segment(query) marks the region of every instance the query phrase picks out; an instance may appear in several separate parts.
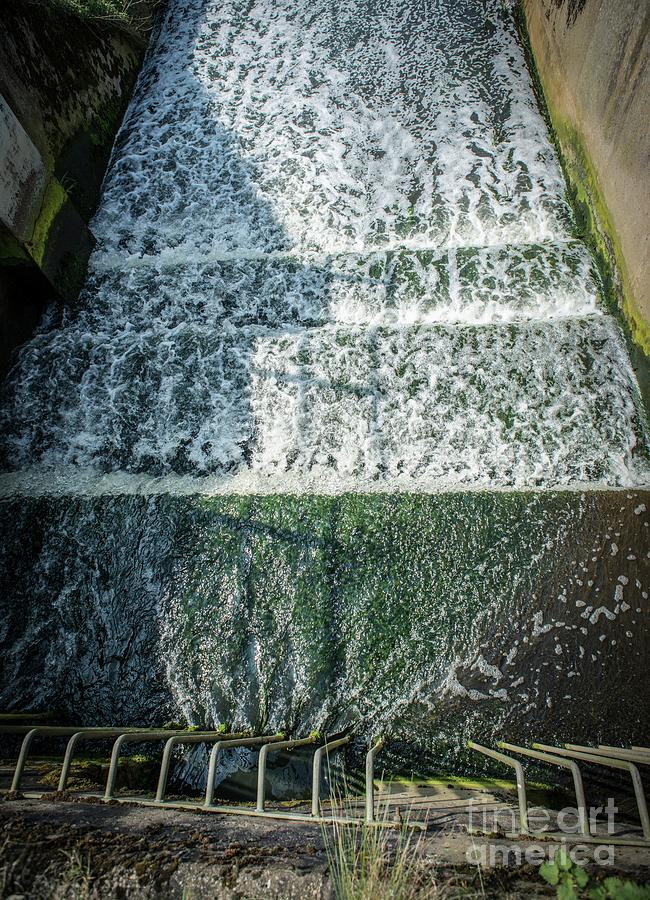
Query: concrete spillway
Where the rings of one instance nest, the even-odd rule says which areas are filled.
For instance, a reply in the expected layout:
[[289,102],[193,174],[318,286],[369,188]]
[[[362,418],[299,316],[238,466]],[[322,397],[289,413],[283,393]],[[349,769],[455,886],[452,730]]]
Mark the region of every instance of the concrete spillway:
[[[172,2],[151,49],[114,152],[93,230],[98,240],[83,298],[76,308],[50,312],[3,386],[2,507],[7,523],[2,670],[3,704],[62,705],[93,721],[156,719],[179,710],[196,722],[285,727],[383,724],[424,743],[460,741],[467,728],[560,731],[566,721],[590,738],[605,709],[607,736],[644,730],[637,701],[617,693],[646,652],[650,572],[648,435],[620,328],[600,304],[598,277],[574,229],[559,166],[540,117],[508,7],[500,2],[256,2]],[[596,686],[605,693],[597,712],[588,706]]]

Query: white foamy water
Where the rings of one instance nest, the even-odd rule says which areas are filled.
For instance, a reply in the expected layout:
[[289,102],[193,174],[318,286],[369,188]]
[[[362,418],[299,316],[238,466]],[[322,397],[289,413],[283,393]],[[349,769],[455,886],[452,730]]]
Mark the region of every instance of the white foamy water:
[[193,2],[172,4],[164,35],[151,59],[121,143],[96,224],[104,250],[154,256],[173,248],[193,258],[216,252],[293,250],[327,252],[540,242],[565,237],[568,218],[560,172],[535,103],[508,11],[502,2],[349,2]]
[[39,470],[211,477],[254,490],[410,489],[430,492],[451,487],[537,487],[584,484],[623,486],[647,481],[646,438],[634,379],[618,327],[599,308],[597,279],[584,246],[573,238],[562,178],[533,95],[508,8],[502,2],[328,3],[171,1],[118,140],[93,229],[99,241],[80,305],[51,315],[23,350],[3,391],[3,452],[5,468]]

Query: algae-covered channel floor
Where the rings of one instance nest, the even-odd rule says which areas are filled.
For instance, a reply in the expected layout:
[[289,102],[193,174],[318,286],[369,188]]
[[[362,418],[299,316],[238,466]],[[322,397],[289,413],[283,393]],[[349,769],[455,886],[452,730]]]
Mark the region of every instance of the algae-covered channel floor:
[[[385,752],[406,760],[425,750],[446,755],[446,767],[468,763],[457,756],[469,738],[647,744],[648,681],[645,666],[649,649],[650,493],[640,490],[570,491],[460,491],[434,495],[392,494],[213,496],[161,493],[7,496],[0,505],[0,517],[8,536],[2,546],[1,608],[3,615],[0,704],[63,710],[78,724],[158,725],[183,713],[191,723],[228,723],[260,732],[352,729],[358,739],[385,729],[393,740]],[[418,772],[427,761],[423,757],[412,762]]]

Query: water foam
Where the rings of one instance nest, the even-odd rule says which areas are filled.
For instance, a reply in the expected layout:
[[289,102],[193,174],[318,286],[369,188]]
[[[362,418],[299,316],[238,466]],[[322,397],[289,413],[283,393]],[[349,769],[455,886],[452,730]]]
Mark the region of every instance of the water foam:
[[364,0],[349,0],[335,9],[323,0],[307,6],[290,2],[193,2],[172,5],[162,37],[152,54],[121,140],[94,227],[100,239],[98,257],[111,252],[154,256],[173,248],[180,254],[202,257],[215,252],[294,250],[336,253],[400,247],[481,246],[508,243],[537,243],[565,236],[569,222],[561,175],[533,96],[508,10],[501,3],[385,2],[380,13]]
[[429,491],[451,486],[554,486],[588,482],[627,485],[643,480],[644,431],[635,403],[636,388],[619,334],[597,305],[598,280],[583,244],[573,239],[558,163],[544,132],[509,14],[501,4],[386,3],[379,15],[360,0],[342,6],[196,1],[172,5],[150,54],[116,147],[94,228],[99,241],[80,306],[51,316],[21,354],[3,395],[3,463],[10,468],[73,466],[115,472],[212,476],[308,485],[336,491],[336,479],[364,490],[379,485]]

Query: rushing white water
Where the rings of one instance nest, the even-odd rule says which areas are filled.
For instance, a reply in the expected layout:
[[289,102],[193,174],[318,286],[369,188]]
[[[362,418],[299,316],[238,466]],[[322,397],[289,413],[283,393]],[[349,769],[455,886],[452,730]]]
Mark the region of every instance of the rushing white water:
[[453,486],[551,486],[577,483],[638,484],[646,478],[643,422],[635,406],[637,390],[616,325],[598,309],[596,280],[584,245],[573,239],[560,171],[534,99],[508,8],[501,3],[397,2],[294,2],[173,2],[149,57],[114,154],[94,229],[99,241],[81,305],[51,318],[22,352],[5,391],[5,463],[9,468],[78,466],[108,471],[243,476],[249,471],[272,491],[304,482],[331,491],[339,480],[360,490],[398,482],[415,491]]
[[172,5],[165,33],[150,64],[96,223],[107,255],[155,255],[176,250],[176,259],[203,259],[210,253],[287,250],[335,253],[380,249],[531,243],[562,237],[568,218],[562,195],[562,180],[535,104],[507,9],[500,3],[398,2],[296,3],[196,1]]

